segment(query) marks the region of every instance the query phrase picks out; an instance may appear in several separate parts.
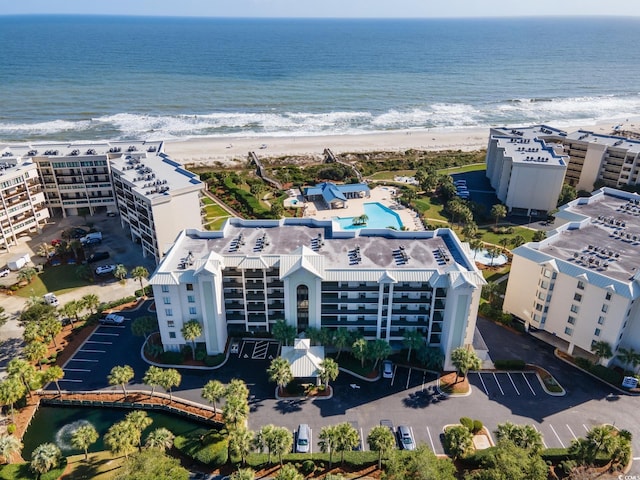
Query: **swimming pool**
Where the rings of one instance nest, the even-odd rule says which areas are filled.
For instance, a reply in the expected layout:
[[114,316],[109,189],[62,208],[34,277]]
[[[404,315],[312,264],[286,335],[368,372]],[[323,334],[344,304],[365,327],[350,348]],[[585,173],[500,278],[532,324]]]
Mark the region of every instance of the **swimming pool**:
[[353,219],[358,217],[335,217],[335,219],[343,230],[349,230],[365,228],[387,228],[392,227],[398,230],[402,229],[403,225],[399,216],[397,213],[385,206],[377,202],[364,203],[364,213],[368,218],[366,224],[362,225],[353,225]]

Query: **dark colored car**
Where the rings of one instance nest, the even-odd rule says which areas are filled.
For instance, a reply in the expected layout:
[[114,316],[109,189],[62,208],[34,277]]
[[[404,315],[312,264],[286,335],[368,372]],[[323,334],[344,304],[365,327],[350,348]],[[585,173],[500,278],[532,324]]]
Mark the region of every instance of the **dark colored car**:
[[109,252],[103,251],[101,252],[96,252],[90,255],[87,259],[87,263],[93,263],[99,261],[108,259],[110,256]]
[[63,237],[65,237],[73,239],[78,239],[85,236],[88,232],[81,228],[75,227],[64,231],[63,233]]

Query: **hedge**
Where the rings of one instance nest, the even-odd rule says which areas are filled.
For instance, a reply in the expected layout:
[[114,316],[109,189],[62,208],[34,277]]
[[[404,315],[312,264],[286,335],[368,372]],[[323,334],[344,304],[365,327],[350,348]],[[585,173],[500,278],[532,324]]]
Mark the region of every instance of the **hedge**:
[[[378,456],[377,452],[369,451],[351,451],[344,454],[345,465],[358,468],[369,466],[377,463]],[[290,453],[283,456],[283,463],[300,463],[310,459],[318,465],[320,461],[328,466],[329,460],[329,453],[318,453],[308,454]],[[267,465],[268,455],[265,453],[252,453],[246,458],[247,466],[257,469]],[[333,452],[333,465],[340,465],[341,453]],[[278,457],[272,454],[271,461],[274,464],[278,463]]]
[[523,360],[515,359],[506,359],[502,360],[498,360],[494,361],[494,365],[496,369],[501,370],[523,370],[526,365]]
[[174,445],[182,454],[203,464],[212,467],[218,467],[227,463],[228,459],[228,443],[226,437],[216,430],[207,430],[199,429],[185,436],[177,436],[174,441]]

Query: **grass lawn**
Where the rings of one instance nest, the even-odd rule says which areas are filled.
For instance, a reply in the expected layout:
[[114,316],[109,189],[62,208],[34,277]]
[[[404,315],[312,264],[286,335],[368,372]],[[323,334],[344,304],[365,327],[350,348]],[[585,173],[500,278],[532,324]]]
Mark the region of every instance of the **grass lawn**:
[[[494,282],[506,274],[510,272],[510,266],[512,265],[508,264],[500,268],[494,269],[486,268],[488,269],[482,269],[483,276],[487,282]],[[505,291],[507,282],[505,281],[500,284],[505,284]],[[504,294],[504,291],[500,292]]]
[[410,177],[415,175],[416,170],[399,170],[395,171],[379,171],[374,174],[367,177],[368,179],[375,180],[385,180],[394,181],[394,177],[399,176],[406,176]]
[[469,172],[476,171],[486,170],[486,163],[478,163],[474,164],[456,167],[452,167],[438,170],[438,174],[454,174],[465,173]]
[[58,295],[89,284],[86,280],[79,278],[76,272],[78,265],[57,265],[59,266],[45,268],[42,273],[36,276],[30,284],[18,290],[15,294],[28,299],[31,295],[40,296],[52,291]]
[[443,221],[448,223],[448,220],[442,214],[443,206],[440,204],[432,204],[433,200],[426,196],[416,199],[412,202],[419,214],[423,216],[428,219],[434,219]]
[[[5,480],[32,480],[38,478],[36,474],[30,469],[29,463],[14,464],[10,464],[0,467],[0,479]],[[65,467],[61,467],[53,469],[46,473],[39,476],[40,480],[57,480],[62,474]],[[82,477],[85,478],[96,478],[94,477]],[[64,478],[70,478],[69,476]]]
[[125,460],[125,456],[114,457],[108,450],[89,454],[89,460],[85,462],[83,454],[71,456],[67,457],[70,472],[62,477],[65,480],[87,479],[90,478],[96,480],[108,480],[114,477]]
[[498,234],[494,233],[487,228],[482,228],[478,230],[482,235],[481,239],[485,242],[497,245],[499,245],[499,241],[505,237],[510,239],[520,234],[527,242],[531,242],[536,231],[528,228],[523,227],[513,226],[514,232],[513,234]]

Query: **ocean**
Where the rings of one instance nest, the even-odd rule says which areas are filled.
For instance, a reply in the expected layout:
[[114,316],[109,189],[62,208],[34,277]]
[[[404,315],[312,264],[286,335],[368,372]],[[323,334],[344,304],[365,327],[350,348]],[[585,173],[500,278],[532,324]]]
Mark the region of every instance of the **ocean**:
[[559,127],[639,115],[640,105],[640,18],[582,18],[359,20],[230,19],[72,16],[0,16],[0,141],[65,141],[111,139],[169,139],[204,136],[266,136],[343,134],[431,128],[461,129],[480,126],[546,123]]

